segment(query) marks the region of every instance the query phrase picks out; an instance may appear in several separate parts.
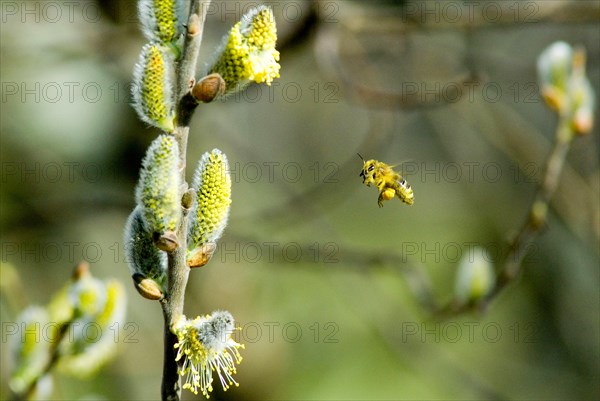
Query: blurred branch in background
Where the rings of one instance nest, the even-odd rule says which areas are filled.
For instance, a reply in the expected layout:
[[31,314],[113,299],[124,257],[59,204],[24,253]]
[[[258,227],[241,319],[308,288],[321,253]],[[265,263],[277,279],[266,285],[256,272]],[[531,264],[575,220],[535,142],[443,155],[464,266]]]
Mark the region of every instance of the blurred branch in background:
[[[94,374],[115,355],[117,345],[112,338],[117,338],[124,322],[126,300],[123,287],[117,280],[102,281],[91,276],[88,262],[82,262],[75,267],[71,281],[55,294],[46,306],[29,306],[21,311],[17,323],[3,320],[3,330],[10,341],[14,365],[9,384],[15,400],[44,399],[51,396],[53,387],[52,371],[57,369],[63,373],[80,378],[89,377]],[[12,296],[12,291],[3,288],[3,295]],[[97,331],[95,337],[88,332],[91,326]],[[3,272],[11,267],[2,264]]]
[[[500,292],[520,275],[523,260],[531,243],[545,226],[551,199],[557,188],[567,155],[573,141],[577,136],[590,134],[593,126],[593,115],[595,107],[595,94],[585,73],[585,52],[582,48],[573,51],[569,45],[563,42],[556,42],[544,51],[538,60],[538,71],[542,93],[548,105],[558,113],[558,122],[553,147],[545,163],[544,174],[530,208],[527,219],[522,227],[510,242],[505,261],[499,271],[496,283],[478,294],[478,298],[469,300],[472,302],[460,304],[455,301],[438,311],[442,315],[461,313],[473,308],[485,310]],[[572,194],[568,193],[569,198],[573,200]]]

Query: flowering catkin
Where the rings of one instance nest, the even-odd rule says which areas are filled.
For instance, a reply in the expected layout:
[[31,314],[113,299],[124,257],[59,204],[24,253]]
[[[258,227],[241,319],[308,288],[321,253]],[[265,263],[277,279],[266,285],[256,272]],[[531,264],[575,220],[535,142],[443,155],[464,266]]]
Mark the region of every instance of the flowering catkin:
[[210,393],[213,389],[212,385],[213,379],[212,374],[215,370],[225,391],[232,385],[238,385],[233,376],[236,372],[236,365],[243,361],[238,349],[245,347],[231,338],[234,328],[234,319],[228,311],[217,311],[212,314],[187,320],[183,314],[174,324],[170,330],[177,336],[178,341],[175,345],[177,352],[176,361],[183,359],[178,373],[186,378],[183,386],[197,395],[198,389],[208,398]]
[[275,21],[271,8],[264,6],[260,6],[247,13],[230,31],[224,39],[219,55],[210,72],[220,74],[226,84],[225,94],[232,93],[241,89],[251,82],[271,84],[274,79],[279,77],[279,52],[275,49],[277,34]]

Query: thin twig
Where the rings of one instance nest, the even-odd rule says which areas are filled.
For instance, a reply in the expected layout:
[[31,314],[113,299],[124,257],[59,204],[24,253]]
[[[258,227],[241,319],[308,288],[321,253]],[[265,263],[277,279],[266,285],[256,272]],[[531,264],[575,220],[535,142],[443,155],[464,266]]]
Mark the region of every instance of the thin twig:
[[[187,241],[188,209],[182,206],[182,213],[181,222],[176,233],[179,246],[172,252],[168,253],[167,291],[165,298],[161,302],[164,320],[164,355],[161,394],[163,400],[176,401],[180,400],[181,388],[175,349],[177,338],[170,330],[171,326],[178,317],[183,314],[185,291],[190,270],[186,262]],[[191,3],[182,56],[177,66],[176,72],[177,78],[177,125],[174,133],[178,146],[180,160],[179,167],[182,184],[180,190],[181,198],[189,186],[186,181],[186,165],[187,143],[189,131],[189,124],[196,105],[186,101],[194,80],[197,61],[201,43],[204,23],[210,0],[196,0]]]
[[571,124],[572,119],[571,115],[561,115],[559,120],[553,148],[546,162],[544,176],[532,203],[526,220],[521,229],[511,242],[509,246],[509,251],[502,269],[499,273],[495,286],[492,290],[480,304],[480,309],[485,310],[497,295],[510,283],[519,276],[522,268],[522,262],[526,254],[527,247],[537,236],[545,224],[550,201],[558,185],[560,175],[568,152],[572,142],[573,134]]

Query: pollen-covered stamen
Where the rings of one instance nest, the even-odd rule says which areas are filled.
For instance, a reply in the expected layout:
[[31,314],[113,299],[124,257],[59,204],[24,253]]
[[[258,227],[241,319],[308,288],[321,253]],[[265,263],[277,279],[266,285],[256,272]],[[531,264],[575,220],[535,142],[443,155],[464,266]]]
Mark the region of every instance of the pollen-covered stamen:
[[279,77],[280,66],[278,63],[280,55],[275,47],[277,36],[275,20],[271,8],[261,6],[249,12],[231,30],[229,34],[225,39],[219,57],[210,71],[221,75],[226,84],[226,93],[231,93],[239,90],[251,82],[271,84],[274,79]]
[[215,370],[217,370],[222,386],[226,390],[233,384],[238,387],[240,385],[235,380],[232,375],[237,373],[235,363],[239,363],[243,360],[238,350],[235,347],[227,346],[223,352],[212,361]]

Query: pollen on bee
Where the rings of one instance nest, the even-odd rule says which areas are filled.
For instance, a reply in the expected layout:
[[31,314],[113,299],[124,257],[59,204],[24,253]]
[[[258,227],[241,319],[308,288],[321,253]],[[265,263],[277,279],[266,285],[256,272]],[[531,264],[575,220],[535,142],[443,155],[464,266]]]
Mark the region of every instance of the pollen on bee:
[[382,191],[381,195],[382,199],[387,200],[394,198],[396,191],[392,188],[388,188],[383,191]]

